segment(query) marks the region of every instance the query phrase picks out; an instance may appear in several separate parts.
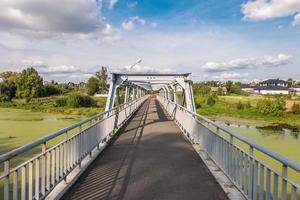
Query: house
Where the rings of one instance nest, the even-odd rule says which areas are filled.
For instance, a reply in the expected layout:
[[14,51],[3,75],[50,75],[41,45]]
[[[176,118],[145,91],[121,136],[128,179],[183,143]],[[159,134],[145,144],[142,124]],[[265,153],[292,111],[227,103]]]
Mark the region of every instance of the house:
[[256,88],[252,87],[247,87],[240,89],[244,92],[253,94],[254,92],[255,94],[255,90],[254,89]]
[[221,92],[226,95],[227,93],[227,88],[225,87],[211,87],[211,92],[217,92],[215,93],[220,92]]
[[270,94],[280,94],[289,95],[290,93],[290,91],[288,87],[288,83],[286,81],[278,79],[269,79],[259,83],[254,89],[254,93],[259,94],[265,95]]

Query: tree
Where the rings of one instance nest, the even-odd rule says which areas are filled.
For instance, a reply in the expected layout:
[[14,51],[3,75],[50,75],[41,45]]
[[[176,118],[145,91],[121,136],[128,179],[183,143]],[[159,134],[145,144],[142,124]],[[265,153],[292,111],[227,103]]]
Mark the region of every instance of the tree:
[[99,81],[96,77],[93,77],[89,78],[89,79],[85,86],[86,88],[86,90],[88,95],[93,95],[99,91],[100,83],[99,85]]
[[292,78],[288,78],[287,83],[289,88],[293,86],[294,84],[294,82]]
[[43,80],[41,76],[39,76],[38,72],[33,68],[27,68],[17,75],[16,80],[16,85],[17,89],[16,92],[16,96],[20,98],[25,98],[27,102],[28,101],[32,98],[35,98],[41,96],[43,92]]
[[231,90],[231,86],[232,88],[233,82],[230,80],[226,82],[225,85],[226,88],[229,93]]
[[0,73],[0,80],[1,78],[0,85],[0,101],[9,101],[13,98],[15,97],[16,93],[16,86],[15,81],[17,74],[16,72],[9,72],[11,71],[7,72]]
[[99,82],[99,92],[102,93],[106,92],[107,90],[107,78],[108,80],[107,68],[103,66],[102,66],[100,71],[97,71],[95,75]]
[[62,90],[58,87],[57,83],[52,82],[50,83],[46,83],[44,86],[44,96],[48,97],[49,96],[62,94]]

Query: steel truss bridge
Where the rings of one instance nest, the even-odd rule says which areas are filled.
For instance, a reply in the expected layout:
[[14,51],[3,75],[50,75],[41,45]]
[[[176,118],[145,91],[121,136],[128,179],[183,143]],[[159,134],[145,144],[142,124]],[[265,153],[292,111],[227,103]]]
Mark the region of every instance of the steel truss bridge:
[[[300,164],[292,161],[227,129],[196,113],[190,74],[125,74],[113,73],[112,77],[105,111],[0,156],[0,199],[124,199],[268,199],[289,199],[293,200],[300,199],[300,184],[292,181],[294,175],[300,175]],[[120,91],[121,84],[125,87],[124,104],[121,104]],[[274,168],[267,165],[265,160],[272,160],[278,167]],[[156,91],[156,95],[150,95],[149,91]]]

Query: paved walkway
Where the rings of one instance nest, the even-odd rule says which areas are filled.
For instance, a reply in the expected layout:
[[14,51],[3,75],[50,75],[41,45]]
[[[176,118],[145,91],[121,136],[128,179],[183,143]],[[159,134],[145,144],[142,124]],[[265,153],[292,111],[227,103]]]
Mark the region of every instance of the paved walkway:
[[72,188],[62,199],[107,199],[150,200],[154,199],[161,200],[170,200],[199,199],[204,200],[227,199],[225,194],[221,188],[217,183],[189,142],[185,139],[180,130],[173,121],[169,119],[156,99],[152,98],[146,101],[128,124],[120,133],[108,148],[100,155]]

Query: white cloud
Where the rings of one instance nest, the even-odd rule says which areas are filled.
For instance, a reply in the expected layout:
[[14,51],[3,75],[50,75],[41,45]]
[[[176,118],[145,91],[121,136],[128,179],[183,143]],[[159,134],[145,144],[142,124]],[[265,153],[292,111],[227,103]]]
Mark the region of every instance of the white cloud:
[[96,31],[103,27],[103,22],[98,18],[99,14],[99,9],[96,0],[53,0],[49,1],[29,0],[5,0],[0,3],[1,12],[0,13],[0,25],[3,29],[18,30],[22,30],[45,33],[88,33]]
[[132,1],[134,2],[127,2],[127,7],[129,8],[133,8],[137,6],[138,4],[138,2],[136,1]]
[[107,35],[112,34],[114,30],[113,29],[111,25],[110,24],[106,24],[104,29],[102,31],[103,34]]
[[111,10],[112,10],[118,1],[119,0],[109,0],[108,4],[109,3],[108,7],[110,11]]
[[255,21],[271,19],[293,15],[300,12],[300,1],[298,0],[256,0],[252,1],[252,0],[244,4],[242,4],[242,11],[244,15],[244,19],[246,20]]
[[[0,3],[0,36],[5,35],[8,37],[1,37],[0,44],[7,47],[20,47],[24,46],[23,43],[26,43],[26,39],[31,40],[48,39],[50,38],[58,40],[95,39],[101,41],[108,41],[108,38],[115,38],[120,36],[113,28],[101,15],[102,1],[88,0],[47,0],[43,1],[35,0],[2,0]],[[3,39],[9,37],[15,39],[8,42]]]
[[129,20],[123,21],[122,25],[123,29],[129,31],[134,29],[136,23],[137,24],[144,25],[146,24],[146,20],[141,18],[138,16],[133,16],[135,17],[131,17]]
[[244,81],[248,78],[249,74],[247,73],[243,74],[237,73],[226,73],[226,72],[219,75],[213,76],[212,75],[212,79],[215,80],[219,80],[224,81],[229,80],[240,81]]
[[298,14],[294,16],[294,19],[292,23],[293,26],[300,26],[300,13],[298,13]]
[[128,21],[124,21],[122,24],[123,29],[129,31],[134,29],[134,25],[133,21],[129,20]]
[[278,56],[274,57],[270,56],[266,56],[250,58],[240,58],[228,61],[229,62],[208,62],[203,65],[202,68],[203,69],[208,72],[221,72],[234,70],[241,69],[250,69],[266,67],[276,67],[282,65],[286,65],[290,63],[291,61],[292,56],[283,54],[279,54]]
[[168,68],[161,68],[146,66],[140,65],[136,65],[133,67],[130,66],[132,65],[129,65],[113,70],[115,72],[126,72],[143,73],[168,73],[173,72],[175,71]]

